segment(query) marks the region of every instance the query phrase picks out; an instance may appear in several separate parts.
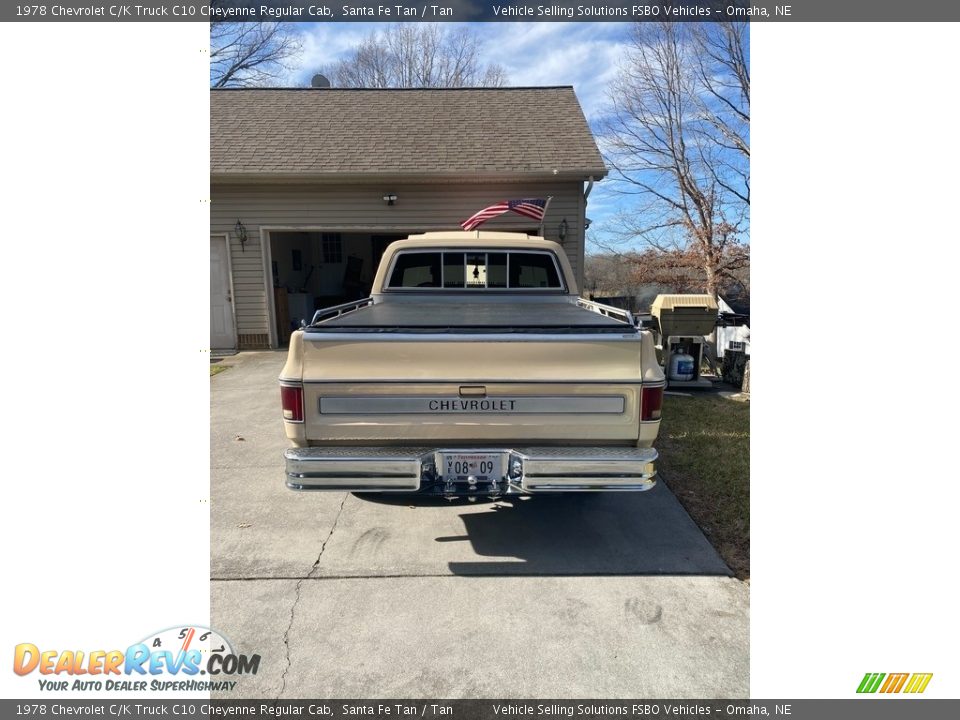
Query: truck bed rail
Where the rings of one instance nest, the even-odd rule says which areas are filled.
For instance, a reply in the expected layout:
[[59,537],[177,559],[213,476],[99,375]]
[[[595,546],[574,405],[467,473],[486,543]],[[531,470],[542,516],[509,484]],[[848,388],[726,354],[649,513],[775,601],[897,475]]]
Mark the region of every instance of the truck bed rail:
[[317,310],[314,314],[310,324],[312,326],[317,324],[323,321],[339,317],[345,314],[362,308],[372,304],[373,300],[370,296],[363,299],[321,309]]
[[327,309],[320,312],[321,321],[315,321],[308,329],[309,333],[364,333],[391,334],[417,333],[458,335],[499,333],[505,335],[532,334],[611,334],[620,336],[635,333],[635,327],[623,312],[616,313],[616,307],[604,312],[581,306],[564,298],[519,302],[487,301],[477,298],[452,296],[441,302],[419,299],[390,300],[364,306],[363,301]]
[[578,306],[602,315],[627,322],[630,326],[635,326],[634,318],[632,313],[623,309],[589,300],[579,297],[577,302]]

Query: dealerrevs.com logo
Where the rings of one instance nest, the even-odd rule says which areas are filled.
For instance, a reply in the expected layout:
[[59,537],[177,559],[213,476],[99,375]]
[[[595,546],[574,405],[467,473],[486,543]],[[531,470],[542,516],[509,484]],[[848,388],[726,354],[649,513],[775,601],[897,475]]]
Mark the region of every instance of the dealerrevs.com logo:
[[13,669],[17,675],[28,676],[37,672],[40,689],[52,691],[141,691],[154,690],[177,691],[232,691],[238,682],[231,677],[258,673],[260,654],[247,655],[237,654],[227,640],[214,630],[202,626],[188,625],[169,628],[152,634],[122,650],[68,650],[42,649],[31,643],[21,643],[15,646]]
[[866,673],[855,692],[862,694],[870,694],[874,693],[891,694],[899,693],[914,694],[923,693],[933,676],[933,673]]

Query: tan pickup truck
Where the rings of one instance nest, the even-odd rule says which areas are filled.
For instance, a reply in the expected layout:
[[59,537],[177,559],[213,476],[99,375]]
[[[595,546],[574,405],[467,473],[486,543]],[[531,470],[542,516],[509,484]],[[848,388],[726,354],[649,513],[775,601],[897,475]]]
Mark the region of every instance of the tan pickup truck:
[[392,243],[384,254],[368,299],[318,311],[310,324],[293,334],[280,380],[284,427],[292,446],[285,453],[287,487],[298,490],[431,493],[448,497],[555,491],[646,490],[655,485],[657,451],[652,446],[658,434],[664,381],[650,333],[637,329],[630,313],[581,299],[564,251],[555,243],[515,232],[431,232]]

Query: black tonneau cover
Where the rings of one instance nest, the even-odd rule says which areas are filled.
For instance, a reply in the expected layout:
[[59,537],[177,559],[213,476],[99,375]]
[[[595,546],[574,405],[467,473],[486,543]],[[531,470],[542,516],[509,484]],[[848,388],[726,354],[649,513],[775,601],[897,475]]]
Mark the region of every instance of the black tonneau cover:
[[567,303],[538,303],[534,302],[496,303],[461,302],[386,302],[365,307],[309,327],[307,332],[408,333],[622,333],[636,331],[628,323]]

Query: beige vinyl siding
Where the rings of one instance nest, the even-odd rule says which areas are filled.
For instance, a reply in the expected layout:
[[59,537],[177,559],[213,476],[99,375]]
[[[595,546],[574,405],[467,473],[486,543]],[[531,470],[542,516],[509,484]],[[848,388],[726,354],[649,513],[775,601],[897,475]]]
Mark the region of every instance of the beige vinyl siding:
[[[346,232],[399,232],[456,229],[462,221],[483,207],[507,199],[553,196],[545,221],[544,236],[556,241],[559,224],[565,218],[569,228],[563,245],[581,286],[583,269],[583,184],[579,182],[528,184],[400,184],[385,182],[381,184],[357,185],[216,185],[211,188],[211,232],[230,234],[237,331],[241,338],[267,335],[270,331],[271,300],[267,297],[269,273],[261,244],[261,228],[302,228]],[[535,232],[537,223],[513,212],[483,224],[482,229],[506,229]],[[238,218],[247,229],[248,240],[242,248],[234,230]],[[382,197],[390,192],[399,196],[394,206],[388,206]]]

